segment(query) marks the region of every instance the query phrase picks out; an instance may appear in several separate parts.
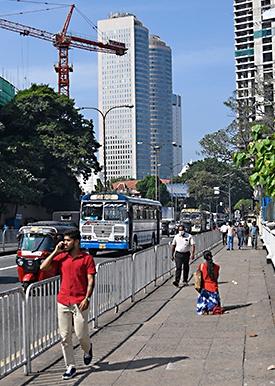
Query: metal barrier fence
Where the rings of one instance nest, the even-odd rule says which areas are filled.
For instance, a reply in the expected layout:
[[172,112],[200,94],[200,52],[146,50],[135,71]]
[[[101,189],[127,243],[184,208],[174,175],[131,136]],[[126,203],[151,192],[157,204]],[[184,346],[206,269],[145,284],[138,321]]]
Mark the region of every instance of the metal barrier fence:
[[17,237],[18,233],[18,229],[8,229],[6,230],[0,230],[0,244],[2,248],[3,251],[5,251],[5,248],[11,246],[17,246],[18,242]]
[[[59,341],[56,297],[59,289],[60,277],[56,277],[31,284],[25,292],[20,288],[0,293],[1,318],[0,323],[0,344],[0,379],[17,368],[24,365],[24,374],[31,373],[31,360],[36,357]],[[117,310],[120,304],[128,299],[135,300],[135,294],[144,289],[151,283],[162,277],[166,274],[170,275],[174,265],[170,258],[171,244],[163,244],[124,257],[113,259],[97,264],[97,279],[90,306],[89,321],[93,321],[94,326],[98,326],[98,317],[105,312],[115,308]],[[211,248],[220,242],[221,237],[219,231],[213,231],[195,236],[197,258],[206,249]]]

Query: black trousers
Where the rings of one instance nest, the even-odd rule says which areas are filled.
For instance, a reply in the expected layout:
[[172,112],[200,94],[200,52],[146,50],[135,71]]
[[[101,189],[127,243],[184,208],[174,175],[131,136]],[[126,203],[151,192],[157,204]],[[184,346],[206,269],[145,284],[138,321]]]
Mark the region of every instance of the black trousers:
[[182,270],[182,266],[183,268],[183,281],[186,282],[188,281],[189,271],[190,252],[183,253],[175,251],[175,259],[176,269],[175,280],[178,284],[179,283],[181,276]]

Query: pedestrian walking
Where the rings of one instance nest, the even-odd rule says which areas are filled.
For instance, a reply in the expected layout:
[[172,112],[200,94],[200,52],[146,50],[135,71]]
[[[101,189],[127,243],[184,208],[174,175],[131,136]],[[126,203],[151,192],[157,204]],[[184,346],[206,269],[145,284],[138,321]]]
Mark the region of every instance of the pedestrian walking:
[[189,233],[185,232],[184,226],[180,225],[179,228],[179,233],[175,235],[172,243],[171,260],[175,260],[176,268],[175,281],[173,281],[173,285],[177,287],[179,286],[182,270],[183,266],[183,284],[184,286],[188,285],[189,263],[190,259],[194,259],[195,251],[195,242],[193,237]]
[[200,269],[202,273],[202,290],[198,296],[197,303],[197,315],[207,315],[220,314],[224,312],[224,309],[220,307],[221,304],[218,287],[218,281],[220,266],[214,263],[211,251],[208,250],[204,252],[205,263],[198,265],[198,269]]
[[249,228],[246,221],[245,220],[243,224],[244,236],[244,244],[247,245],[248,245],[249,232]]
[[233,226],[231,221],[229,221],[227,227],[227,250],[233,250],[234,241],[235,233],[235,227]]
[[259,228],[257,224],[256,226],[256,221],[253,221],[251,226],[250,229],[251,241],[251,245],[252,249],[257,249],[257,244],[259,232]]
[[90,365],[92,358],[92,346],[90,339],[88,325],[88,314],[90,301],[94,286],[94,277],[96,273],[95,264],[92,256],[80,250],[80,233],[78,229],[73,228],[64,232],[64,240],[59,242],[52,253],[44,260],[40,267],[43,272],[50,269],[53,264],[57,265],[61,273],[61,286],[57,297],[58,309],[58,319],[62,350],[66,367],[66,371],[62,377],[65,381],[72,378],[76,375],[76,366],[73,349],[72,336],[72,322],[73,322],[75,333],[84,352],[84,365]]
[[223,222],[222,227],[221,225],[220,232],[221,232],[223,245],[226,245],[227,237],[227,226],[225,222]]
[[236,231],[238,239],[238,246],[240,250],[241,250],[243,246],[244,236],[244,231],[243,227],[241,223],[239,223],[237,228]]

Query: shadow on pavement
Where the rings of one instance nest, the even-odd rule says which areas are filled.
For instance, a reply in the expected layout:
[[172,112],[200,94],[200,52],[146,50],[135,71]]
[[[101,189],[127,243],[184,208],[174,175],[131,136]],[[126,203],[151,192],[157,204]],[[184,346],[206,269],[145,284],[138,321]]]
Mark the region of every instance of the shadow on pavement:
[[224,311],[227,311],[240,308],[248,307],[252,305],[252,303],[248,303],[249,304],[238,305],[224,306],[222,307],[226,310]]
[[139,359],[132,361],[119,362],[110,364],[107,362],[102,363],[98,362],[94,365],[98,368],[94,368],[93,372],[100,371],[114,371],[128,369],[128,370],[133,369],[140,369],[137,371],[147,371],[164,365],[169,363],[173,363],[190,358],[186,356],[179,356],[174,358],[168,357],[161,357],[149,358]]

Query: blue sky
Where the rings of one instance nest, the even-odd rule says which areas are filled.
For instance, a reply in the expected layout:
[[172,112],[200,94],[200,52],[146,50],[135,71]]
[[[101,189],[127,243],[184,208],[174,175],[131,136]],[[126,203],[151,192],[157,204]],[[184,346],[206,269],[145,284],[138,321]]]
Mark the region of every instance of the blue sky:
[[[96,32],[84,18],[88,18],[95,26],[98,20],[105,19],[110,12],[127,12],[135,14],[151,34],[156,34],[172,48],[173,92],[182,95],[183,163],[203,158],[197,154],[201,149],[199,143],[203,136],[228,126],[232,120],[229,109],[223,105],[235,89],[234,42],[233,0],[161,0],[140,0],[135,2],[127,0],[76,0],[74,3],[76,7],[71,20],[69,30],[78,34],[84,34],[97,41]],[[33,83],[47,83],[57,91],[57,75],[52,67],[58,61],[58,53],[51,43],[31,37],[26,37],[0,28],[0,74],[21,89],[28,87]],[[61,0],[57,3],[37,1],[0,0],[0,18],[6,19],[55,33],[61,30],[68,14],[70,4]],[[77,106],[97,106],[97,53],[73,48],[70,52],[70,61],[75,69],[70,78],[70,96],[74,99]],[[85,110],[86,118],[93,118],[96,126],[98,117],[96,112]]]

